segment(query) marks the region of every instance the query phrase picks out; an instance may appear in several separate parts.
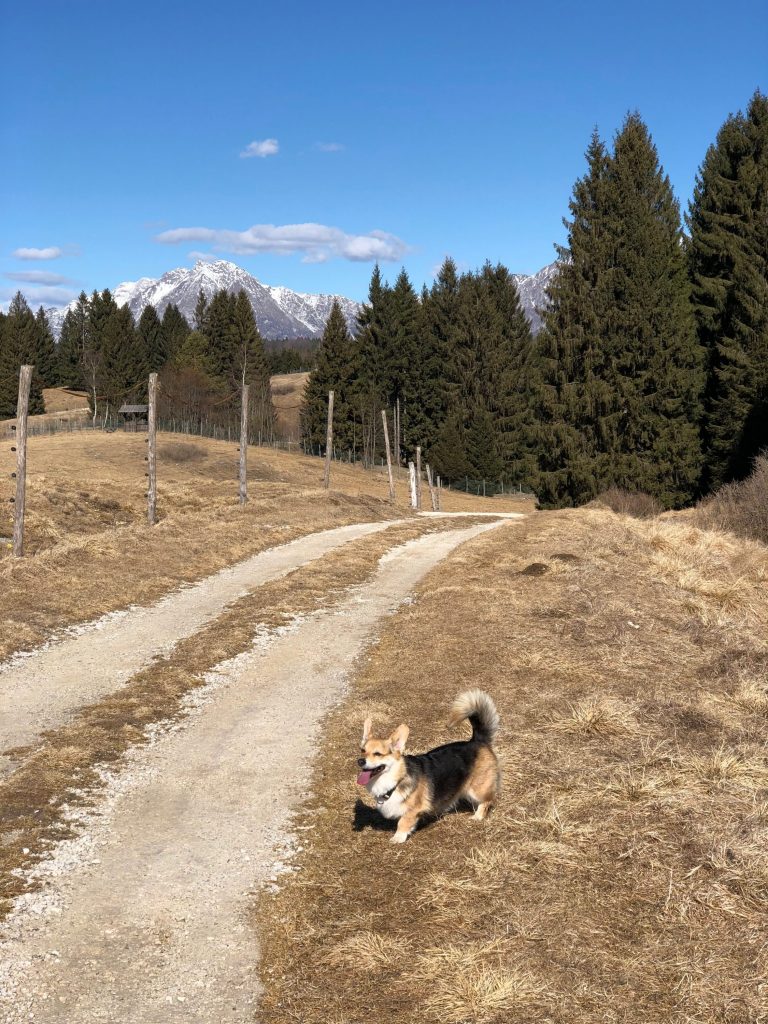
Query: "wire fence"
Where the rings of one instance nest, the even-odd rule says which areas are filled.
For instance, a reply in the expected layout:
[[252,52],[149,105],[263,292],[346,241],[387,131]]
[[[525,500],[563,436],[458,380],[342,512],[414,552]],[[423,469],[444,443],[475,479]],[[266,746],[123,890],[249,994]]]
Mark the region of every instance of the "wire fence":
[[[30,417],[27,428],[28,436],[35,436],[87,432],[146,432],[146,422],[130,423],[116,415],[98,416],[95,422],[91,413],[84,410],[82,416],[69,414],[60,416]],[[183,418],[167,417],[158,419],[158,431],[230,442],[239,442],[239,423],[230,422],[225,424],[203,418]],[[519,484],[505,480],[490,480],[465,476],[443,484],[448,489],[482,497],[514,495],[536,497]],[[301,453],[318,458],[325,458],[325,447],[302,440],[287,439],[255,431],[250,438],[251,444],[275,449]],[[333,447],[332,461],[362,466],[367,469],[386,473],[386,462],[384,457],[364,458],[360,452]],[[10,421],[0,422],[0,438],[13,438],[15,434]],[[393,464],[393,470],[398,477],[407,475],[407,464]]]

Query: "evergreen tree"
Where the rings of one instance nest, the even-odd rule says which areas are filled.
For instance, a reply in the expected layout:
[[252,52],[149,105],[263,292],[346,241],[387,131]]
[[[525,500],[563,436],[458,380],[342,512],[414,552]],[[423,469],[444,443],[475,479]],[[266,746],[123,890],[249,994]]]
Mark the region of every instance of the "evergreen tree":
[[355,367],[354,342],[349,333],[346,322],[338,302],[334,301],[317,354],[317,363],[309,378],[305,390],[301,417],[303,438],[313,449],[325,449],[329,391],[334,390],[334,446],[343,451],[352,448],[355,423],[353,400],[354,371]]
[[198,330],[192,330],[187,336],[179,349],[174,356],[173,365],[179,368],[193,369],[209,377],[214,377],[213,361],[210,353],[208,338]]
[[502,478],[503,463],[499,449],[499,439],[497,423],[493,415],[483,403],[478,403],[470,412],[465,445],[470,470],[469,475],[476,479],[496,482]]
[[101,337],[101,389],[111,412],[115,413],[124,402],[144,399],[147,391],[148,364],[143,342],[136,330],[133,318],[126,304],[111,311],[103,326]]
[[165,309],[162,319],[162,328],[166,360],[172,358],[183,343],[191,329],[188,323],[175,304],[169,304]]
[[607,482],[652,494],[667,507],[677,507],[691,500],[696,490],[701,466],[699,432],[703,383],[703,352],[696,339],[678,205],[647,129],[638,114],[629,115],[617,137],[607,179],[609,211],[608,228],[613,251],[610,278],[611,305],[606,324],[605,349],[608,360],[604,376],[615,401],[610,417],[603,416],[600,423],[601,446],[606,452]]
[[[0,353],[0,418],[10,418],[15,416],[18,397],[19,372],[22,365],[34,365],[39,352],[39,328],[34,315],[21,292],[17,292],[10,303],[7,315],[4,320]],[[38,414],[45,411],[42,392],[43,382],[35,367],[30,391],[29,414]]]
[[214,373],[222,382],[236,380],[236,371],[234,367],[234,355],[237,345],[234,324],[234,309],[235,297],[224,290],[219,290],[213,295],[208,310],[208,323],[207,336]]
[[251,431],[260,438],[268,438],[273,436],[275,417],[271,393],[270,378],[263,341],[257,327],[251,303],[246,293],[241,290],[237,294],[231,307],[232,317],[232,335],[233,344],[231,370],[234,386],[249,385]]
[[202,288],[199,291],[194,313],[194,329],[204,335],[208,332],[208,303]]
[[[378,263],[374,268],[369,286],[368,301],[363,307],[358,317],[358,331],[354,348],[354,367],[350,372],[353,382],[351,386],[350,403],[354,407],[353,428],[353,451],[362,450],[364,462],[374,457],[377,446],[376,441],[381,435],[381,410],[390,408],[388,355],[390,351],[391,319],[391,290],[382,279]],[[393,436],[392,443],[395,448],[397,441]],[[395,457],[399,459],[399,453],[395,451]]]
[[449,482],[454,482],[470,475],[472,471],[467,454],[467,440],[461,412],[455,409],[449,412],[440,428],[430,453],[431,462],[436,473]]
[[35,317],[37,331],[35,365],[43,387],[54,387],[58,382],[58,362],[55,342],[44,307],[40,306]]
[[768,255],[768,98],[756,91],[744,116],[740,113],[725,120],[699,171],[688,216],[690,230],[689,261],[698,337],[707,354],[707,378],[704,438],[706,457],[703,484],[705,489],[747,475],[754,457],[768,442]]
[[544,327],[534,344],[536,362],[541,374],[536,403],[539,503],[546,507],[580,503],[593,497],[599,488],[597,459],[599,446],[597,436],[601,419],[609,410],[610,397],[603,379],[605,363],[602,333],[610,307],[609,285],[610,247],[607,228],[608,208],[606,188],[609,160],[605,146],[594,131],[586,153],[587,173],[576,181],[569,204],[571,219],[563,220],[568,233],[566,246],[557,246],[558,270],[547,291],[549,302],[544,315]]
[[546,505],[574,504],[588,499],[610,484],[649,492],[667,506],[679,506],[694,496],[701,458],[698,434],[703,377],[702,353],[695,337],[678,207],[647,130],[638,114],[629,115],[616,139],[613,156],[608,156],[595,135],[587,153],[588,173],[574,188],[567,246],[560,250],[560,270],[550,290],[551,305],[537,348],[542,370],[538,407],[540,422],[540,501]]
[[85,293],[81,292],[75,307],[68,310],[63,323],[57,351],[58,361],[58,378],[63,387],[76,388],[84,387],[84,377],[83,356],[85,348],[85,341],[89,312],[89,300]]
[[148,304],[143,311],[136,328],[138,339],[145,355],[149,372],[159,372],[168,361],[168,352],[166,348],[166,336],[154,306]]

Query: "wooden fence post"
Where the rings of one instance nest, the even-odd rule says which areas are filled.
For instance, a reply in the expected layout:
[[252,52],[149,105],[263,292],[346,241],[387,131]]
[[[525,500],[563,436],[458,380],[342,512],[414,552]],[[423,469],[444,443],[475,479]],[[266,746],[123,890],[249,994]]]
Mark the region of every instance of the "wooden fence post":
[[420,510],[422,506],[422,482],[421,459],[421,447],[417,445],[416,450],[416,507]]
[[242,506],[247,502],[247,459],[249,392],[249,385],[243,384],[242,389],[240,443],[239,472],[239,501]]
[[411,508],[418,509],[417,498],[416,471],[414,463],[409,461],[408,464],[410,491]]
[[329,489],[330,483],[330,470],[332,454],[333,432],[333,418],[334,390],[329,391],[328,405],[327,428],[324,479],[324,485],[325,489]]
[[427,482],[429,487],[432,509],[435,512],[439,511],[439,504],[437,491],[433,483],[432,471],[430,466],[427,462],[426,467]]
[[392,466],[388,428],[386,412],[383,408],[381,413],[382,417],[386,456],[388,474],[389,490],[389,500],[395,502],[395,489]]
[[147,495],[148,501],[148,522],[150,526],[155,525],[156,519],[157,488],[156,471],[156,421],[157,399],[157,387],[158,373],[150,373],[149,377],[148,396],[148,487]]
[[12,545],[12,554],[16,557],[23,557],[26,484],[27,426],[30,393],[33,365],[23,365],[20,370],[18,396],[16,415],[16,451],[17,455],[16,482],[16,494],[14,504],[14,521]]

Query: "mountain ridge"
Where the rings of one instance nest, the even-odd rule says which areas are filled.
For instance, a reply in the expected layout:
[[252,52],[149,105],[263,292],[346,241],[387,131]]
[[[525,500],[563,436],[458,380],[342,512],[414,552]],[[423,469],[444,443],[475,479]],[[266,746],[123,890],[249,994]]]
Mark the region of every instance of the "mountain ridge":
[[[284,286],[266,285],[238,265],[226,260],[206,261],[198,260],[192,268],[180,267],[168,271],[159,278],[146,277],[120,283],[112,291],[118,306],[126,304],[137,321],[147,305],[153,305],[160,317],[169,304],[174,303],[189,322],[194,324],[194,311],[200,290],[209,300],[217,290],[245,291],[251,302],[259,330],[265,340],[292,339],[321,336],[334,301],[338,301],[351,332],[357,330],[357,318],[363,304],[340,295],[296,292]],[[546,305],[545,289],[557,267],[553,262],[532,275],[514,274],[523,307],[535,333],[541,328],[539,309]],[[75,302],[66,307],[46,310],[53,333],[58,338],[67,311]]]

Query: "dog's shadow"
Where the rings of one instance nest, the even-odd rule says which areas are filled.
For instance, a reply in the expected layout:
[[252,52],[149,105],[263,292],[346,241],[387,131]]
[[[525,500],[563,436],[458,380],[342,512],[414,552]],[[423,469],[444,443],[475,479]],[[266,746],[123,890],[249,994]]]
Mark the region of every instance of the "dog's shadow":
[[[377,808],[368,805],[358,798],[355,803],[352,822],[353,832],[361,832],[368,828],[376,831],[394,833],[397,827],[397,821],[385,818]],[[475,808],[467,801],[461,800],[456,806],[447,811],[442,815],[429,816],[420,821],[416,831],[431,827],[441,817],[455,813],[472,813]]]
[[358,798],[355,803],[352,825],[353,831],[360,832],[368,828],[378,831],[393,833],[396,829],[397,821],[384,818],[378,809],[369,806]]

